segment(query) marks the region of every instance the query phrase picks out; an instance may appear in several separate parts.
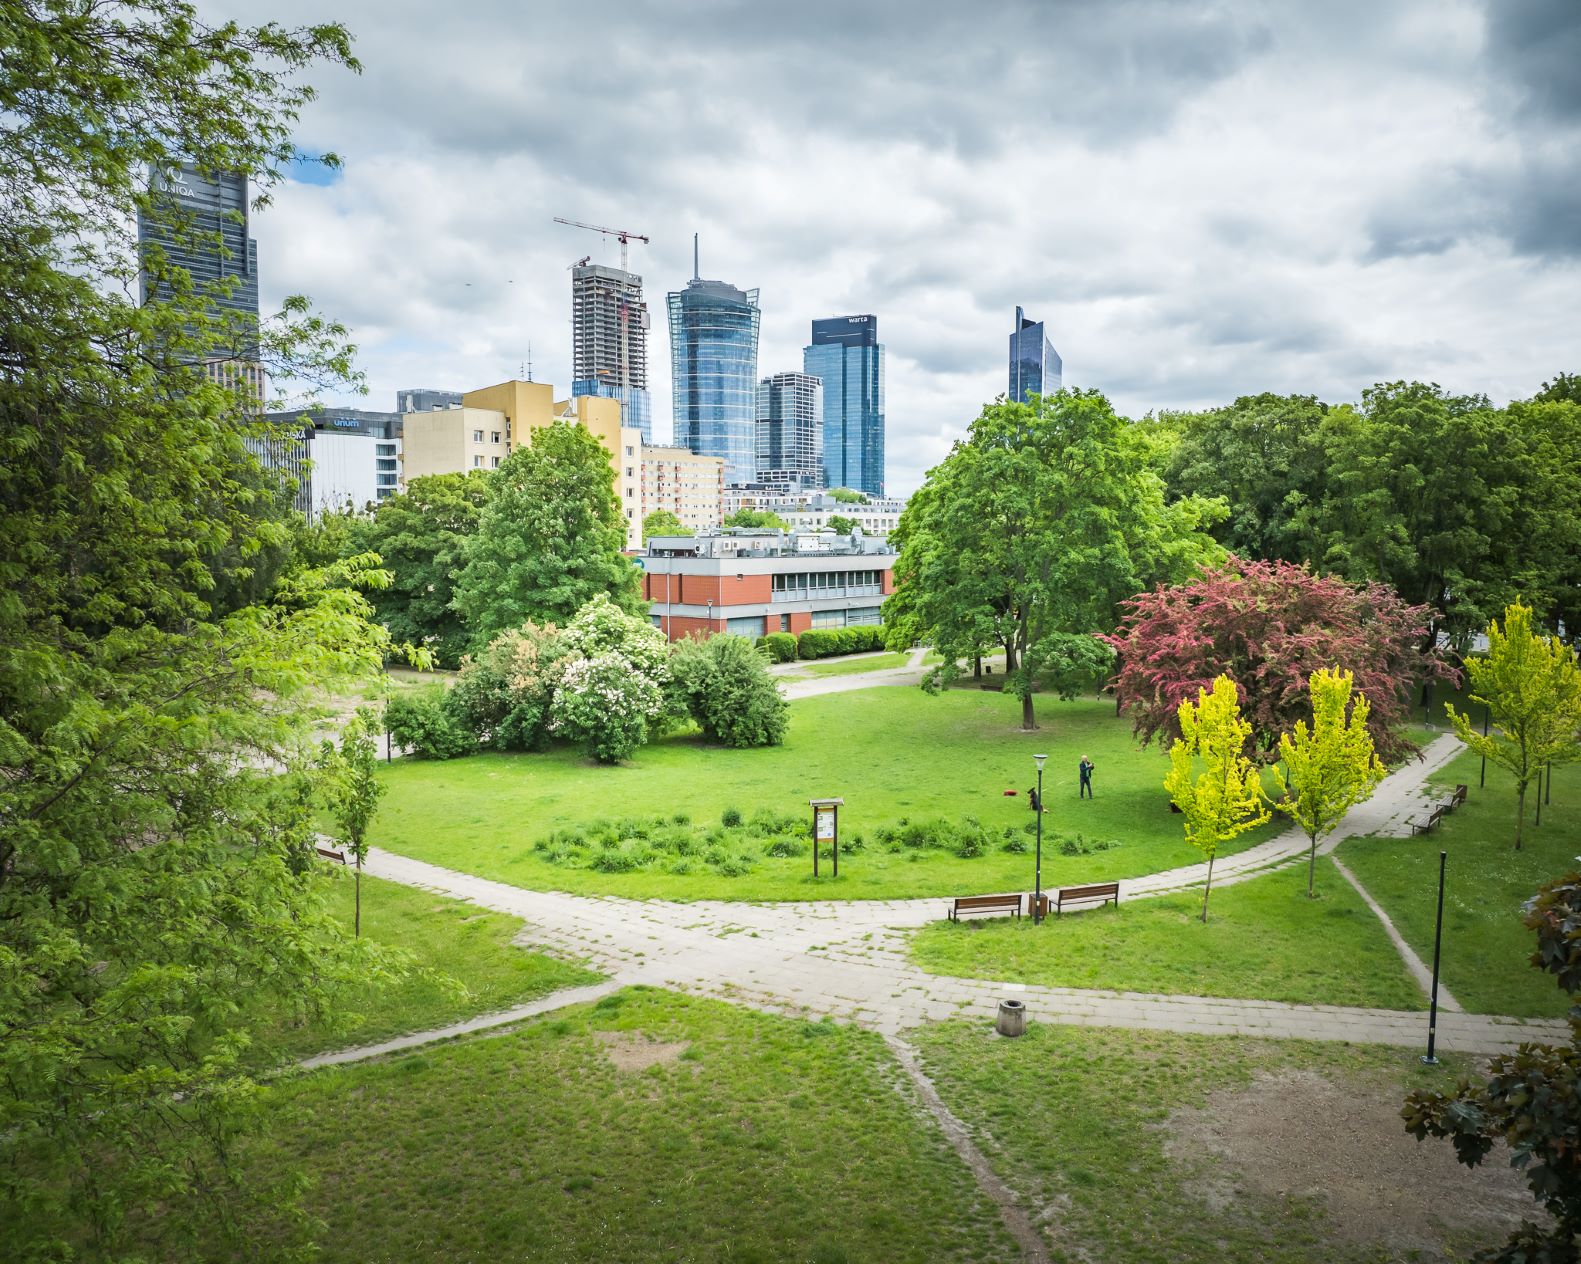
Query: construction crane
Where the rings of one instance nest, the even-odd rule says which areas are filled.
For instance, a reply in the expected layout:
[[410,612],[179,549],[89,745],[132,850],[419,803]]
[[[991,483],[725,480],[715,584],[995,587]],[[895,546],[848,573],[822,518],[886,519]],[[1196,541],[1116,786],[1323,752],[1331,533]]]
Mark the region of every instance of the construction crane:
[[626,230],[614,229],[559,217],[554,217],[554,222],[561,224],[599,233],[607,237],[613,237],[618,240],[621,250],[621,270],[628,271],[628,243],[634,239],[648,245],[650,240],[648,236]]

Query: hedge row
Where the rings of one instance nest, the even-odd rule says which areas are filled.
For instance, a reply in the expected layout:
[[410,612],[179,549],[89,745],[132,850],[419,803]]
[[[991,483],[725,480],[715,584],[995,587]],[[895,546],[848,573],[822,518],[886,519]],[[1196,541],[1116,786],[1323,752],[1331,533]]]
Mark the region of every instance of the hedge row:
[[798,636],[783,632],[773,633],[761,638],[758,643],[772,661],[782,663],[797,659],[808,660],[861,652],[880,651],[886,649],[884,628],[879,625],[862,625],[842,628],[817,628],[806,630]]

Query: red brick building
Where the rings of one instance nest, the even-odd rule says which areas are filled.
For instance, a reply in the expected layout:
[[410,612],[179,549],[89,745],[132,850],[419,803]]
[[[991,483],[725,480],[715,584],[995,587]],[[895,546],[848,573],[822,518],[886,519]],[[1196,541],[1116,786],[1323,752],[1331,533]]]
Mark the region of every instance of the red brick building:
[[882,601],[893,589],[894,554],[883,540],[833,536],[830,532],[789,534],[778,531],[731,529],[718,535],[694,537],[660,536],[650,539],[646,554],[635,559],[645,570],[643,595],[650,601],[650,619],[673,641],[695,633],[729,632],[755,637],[780,630],[798,634],[812,627],[837,627],[879,623]]

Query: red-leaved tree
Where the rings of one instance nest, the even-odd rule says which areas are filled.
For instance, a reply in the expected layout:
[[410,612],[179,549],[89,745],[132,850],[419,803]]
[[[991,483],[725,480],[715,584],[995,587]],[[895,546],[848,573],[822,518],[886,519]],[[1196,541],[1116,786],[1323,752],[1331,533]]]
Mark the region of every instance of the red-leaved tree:
[[1380,583],[1351,584],[1337,578],[1315,576],[1300,566],[1281,562],[1246,561],[1232,557],[1194,582],[1156,589],[1121,603],[1123,618],[1115,634],[1104,638],[1120,655],[1115,683],[1119,708],[1132,714],[1134,731],[1145,744],[1160,736],[1166,743],[1178,737],[1178,705],[1224,673],[1239,686],[1243,716],[1252,723],[1251,754],[1265,762],[1277,758],[1278,737],[1300,719],[1310,719],[1308,679],[1319,668],[1347,670],[1371,705],[1369,726],[1378,754],[1388,762],[1416,749],[1399,730],[1409,711],[1413,687],[1428,679],[1457,679],[1457,671],[1437,652],[1421,649],[1432,613],[1424,606],[1407,605],[1391,587]]

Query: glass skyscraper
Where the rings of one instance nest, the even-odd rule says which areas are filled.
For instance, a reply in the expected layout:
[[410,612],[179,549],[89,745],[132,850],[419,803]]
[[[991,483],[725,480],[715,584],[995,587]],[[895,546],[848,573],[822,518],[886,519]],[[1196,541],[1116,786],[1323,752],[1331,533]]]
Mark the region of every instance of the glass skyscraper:
[[819,379],[800,372],[782,372],[763,379],[758,388],[756,435],[756,481],[774,490],[785,492],[820,489],[823,485],[822,438],[823,424],[822,388]]
[[724,458],[727,484],[753,483],[756,471],[755,430],[758,347],[760,326],[759,290],[743,291],[725,282],[701,279],[695,274],[683,291],[667,294],[672,367],[673,442],[698,454]]
[[1015,313],[1015,329],[1009,340],[1009,399],[1013,402],[1026,402],[1028,394],[1052,394],[1060,389],[1062,382],[1062,361],[1046,334],[1044,322],[1034,322],[1024,316],[1022,307],[1017,306]]
[[804,349],[804,372],[821,380],[823,387],[823,460],[826,487],[844,487],[879,496],[884,495],[885,469],[885,389],[884,346],[877,341],[876,316],[870,314],[813,320],[811,344]]

